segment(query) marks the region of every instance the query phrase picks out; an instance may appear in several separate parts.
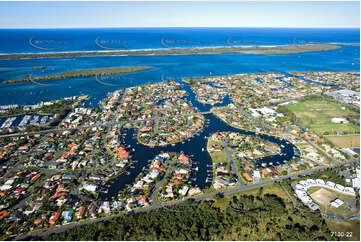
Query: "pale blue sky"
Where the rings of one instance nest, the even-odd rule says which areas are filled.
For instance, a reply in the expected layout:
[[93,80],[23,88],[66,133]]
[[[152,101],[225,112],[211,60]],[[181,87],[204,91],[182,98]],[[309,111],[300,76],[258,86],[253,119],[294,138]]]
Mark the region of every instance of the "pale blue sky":
[[0,28],[55,28],[102,27],[320,27],[324,28],[337,27],[360,28],[360,2],[355,2],[0,2]]

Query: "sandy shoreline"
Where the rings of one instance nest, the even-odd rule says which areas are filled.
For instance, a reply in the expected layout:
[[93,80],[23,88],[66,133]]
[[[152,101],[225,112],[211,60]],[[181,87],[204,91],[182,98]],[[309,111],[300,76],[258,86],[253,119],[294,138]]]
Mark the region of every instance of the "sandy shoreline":
[[308,44],[306,45],[289,45],[255,46],[225,46],[205,47],[183,48],[146,49],[118,50],[81,51],[53,52],[31,53],[5,54],[0,54],[0,59],[4,60],[19,59],[28,59],[51,58],[78,57],[114,56],[134,56],[157,55],[183,55],[206,54],[232,54],[236,53],[255,54],[288,54],[332,50],[337,49],[342,47],[336,45],[322,44]]

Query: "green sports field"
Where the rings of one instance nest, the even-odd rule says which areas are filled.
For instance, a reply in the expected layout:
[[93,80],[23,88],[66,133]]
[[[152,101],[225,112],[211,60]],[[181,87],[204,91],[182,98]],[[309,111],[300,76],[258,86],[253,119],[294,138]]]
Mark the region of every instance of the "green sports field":
[[348,123],[340,123],[340,124],[331,122],[331,119],[335,117],[359,117],[358,113],[347,108],[343,109],[341,104],[320,99],[315,99],[313,100],[307,100],[301,101],[295,104],[287,105],[287,108],[293,112],[300,121],[302,125],[308,128],[315,133],[319,135],[330,134],[334,134],[338,132],[351,133],[360,133],[360,126],[350,122]]

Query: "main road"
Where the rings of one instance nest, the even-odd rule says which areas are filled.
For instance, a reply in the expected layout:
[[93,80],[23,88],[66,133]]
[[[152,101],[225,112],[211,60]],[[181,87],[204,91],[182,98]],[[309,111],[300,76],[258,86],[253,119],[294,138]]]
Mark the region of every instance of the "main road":
[[[150,207],[142,208],[126,213],[118,214],[96,219],[86,220],[80,222],[76,222],[61,226],[57,227],[53,227],[53,229],[33,233],[21,236],[13,237],[12,240],[28,240],[32,238],[40,237],[48,235],[55,233],[59,233],[72,228],[93,223],[102,222],[115,218],[119,217],[133,213],[142,213],[147,212],[169,206],[172,206],[184,203],[184,202],[188,200],[180,200],[180,201],[165,203],[166,204],[154,203]],[[359,162],[359,161],[355,159],[344,163],[338,163],[331,166],[322,167],[311,169],[305,171],[276,178],[253,184],[247,185],[238,185],[221,193],[228,195],[245,191],[257,188],[275,183],[284,180],[296,178],[300,176],[305,176],[309,175],[329,169],[337,168]],[[194,201],[200,201],[208,199],[215,197],[218,192],[215,192],[197,196],[194,197]]]

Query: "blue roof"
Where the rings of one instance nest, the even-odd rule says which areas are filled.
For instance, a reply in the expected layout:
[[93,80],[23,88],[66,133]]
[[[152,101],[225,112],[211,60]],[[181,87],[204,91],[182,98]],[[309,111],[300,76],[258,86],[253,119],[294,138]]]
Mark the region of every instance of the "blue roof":
[[71,221],[73,210],[65,210],[67,211],[63,211],[62,214],[62,215],[65,219],[65,220],[69,222],[70,221]]
[[162,162],[164,161],[164,158],[163,157],[158,156],[154,159],[157,161]]

